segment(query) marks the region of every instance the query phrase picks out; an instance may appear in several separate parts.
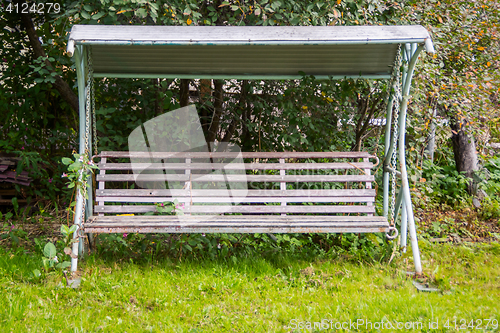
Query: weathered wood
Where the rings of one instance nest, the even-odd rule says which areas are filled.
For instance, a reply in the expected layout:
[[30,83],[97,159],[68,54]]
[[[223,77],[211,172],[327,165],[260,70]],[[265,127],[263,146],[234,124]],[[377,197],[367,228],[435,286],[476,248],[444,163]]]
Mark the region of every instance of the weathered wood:
[[348,227],[341,226],[337,227],[333,223],[328,226],[311,226],[307,227],[301,226],[275,227],[271,225],[263,227],[234,227],[230,226],[218,227],[209,226],[205,227],[197,226],[177,226],[167,227],[159,226],[149,227],[151,226],[125,227],[116,226],[108,227],[101,227],[95,226],[85,227],[85,232],[94,234],[103,233],[264,233],[268,234],[287,233],[374,233],[379,232],[383,233],[389,231],[389,226],[359,226],[355,225]]
[[96,190],[96,196],[121,196],[144,197],[148,196],[159,197],[216,197],[227,196],[229,192],[232,196],[239,197],[324,197],[373,197],[377,194],[374,189],[338,189],[324,190],[308,189],[288,190],[284,191],[279,189],[241,190],[217,190],[208,189],[178,190],[138,189],[106,189],[104,190]]
[[216,152],[212,153],[198,152],[138,152],[114,151],[104,151],[99,154],[99,157],[116,158],[151,158],[155,159],[176,158],[260,158],[293,158],[297,159],[316,158],[375,158],[375,157],[366,152],[284,152]]
[[98,203],[111,202],[134,203],[160,203],[169,201],[172,202],[175,198],[180,203],[254,203],[305,203],[309,202],[314,203],[336,203],[340,202],[351,203],[363,203],[361,202],[372,203],[376,199],[372,196],[356,197],[330,197],[326,196],[312,197],[295,197],[289,196],[287,197],[281,196],[269,197],[271,196],[259,197],[242,197],[232,196],[218,197],[214,196],[204,197],[191,197],[187,196],[183,197],[156,197],[148,196],[144,197],[132,196],[99,196],[95,198]]
[[229,170],[321,170],[330,169],[334,170],[343,169],[370,169],[373,167],[373,163],[369,162],[354,162],[350,163],[346,162],[328,163],[249,163],[242,164],[244,163],[105,163],[101,161],[98,165],[99,169],[104,170],[123,170],[123,171],[135,169],[162,170],[222,170],[220,169]]
[[195,174],[190,175],[180,174],[142,174],[138,176],[131,174],[108,174],[104,175],[97,175],[97,181],[134,181],[138,180],[143,181],[168,181],[180,181],[184,182],[188,181],[199,182],[370,182],[374,181],[374,176],[370,175],[283,175],[236,175],[228,174],[224,175],[216,174],[207,174],[203,175]]
[[89,218],[88,223],[93,223],[98,221],[100,223],[108,223],[121,222],[132,223],[155,222],[176,223],[181,220],[187,223],[194,223],[203,222],[209,224],[216,224],[230,222],[255,223],[290,223],[298,221],[302,223],[327,223],[332,221],[346,223],[354,223],[358,222],[363,223],[373,222],[382,223],[388,223],[384,217],[378,216],[373,217],[352,215],[349,216],[345,215],[341,216],[335,215],[289,215],[285,216],[273,215],[221,215],[214,219],[210,216],[200,215],[181,216],[169,215],[140,215],[130,216],[110,215],[108,216],[96,217],[96,216]]
[[[374,213],[374,206],[356,205],[289,205],[285,206],[245,205],[238,205],[234,206],[228,205],[191,205],[187,211],[185,208],[184,212],[195,213],[217,214],[222,213],[254,213],[258,214],[267,213],[308,213],[312,214],[337,213]],[[143,213],[156,211],[156,205],[109,205],[101,206],[97,205],[94,210],[99,213]]]
[[212,232],[221,233],[313,233],[375,232],[387,232],[389,227],[387,220],[383,217],[351,216],[322,216],[321,218],[309,216],[232,216],[218,216],[216,220],[207,220],[207,216],[183,216],[181,220],[175,216],[113,216],[93,217],[85,225],[85,231],[94,233],[131,232],[147,233],[151,232],[160,233],[208,233]]
[[[304,153],[292,152],[276,153],[272,152],[240,153],[154,153],[102,152],[101,156],[100,173],[96,178],[102,188],[97,189],[95,212],[100,216],[91,218],[84,229],[97,233],[106,232],[274,232],[385,232],[388,227],[387,218],[373,216],[375,209],[374,203],[376,191],[370,187],[375,178],[370,173],[374,165],[369,160],[372,156],[365,152],[350,152]],[[137,179],[141,181],[177,181],[184,184],[184,189],[104,189],[105,182],[131,182]],[[193,182],[217,182],[276,183],[280,188],[239,190],[223,189],[191,189]],[[148,215],[122,216],[116,214],[124,213],[141,214],[158,210],[153,203],[171,201],[175,199],[185,204],[182,216],[152,216]],[[313,186],[306,183],[347,182],[363,184],[365,188],[353,189],[287,189],[286,184],[292,182]],[[106,158],[149,158],[162,159],[164,163],[107,163]],[[302,160],[308,158],[354,159],[351,162],[306,162],[293,163],[298,159]],[[257,159],[252,163],[222,163],[216,159],[242,158]],[[326,174],[315,174],[323,170],[351,170],[352,175]],[[142,174],[138,177],[132,174],[132,167],[141,169],[156,170],[156,174]],[[280,174],[246,174],[253,170],[273,171]],[[213,174],[212,170],[224,170],[226,174]],[[340,216],[334,214],[353,214],[356,216]],[[216,163],[206,163],[209,157]],[[158,173],[168,169],[170,174]],[[176,158],[176,162],[170,162],[168,158]],[[109,170],[122,173],[105,173]],[[308,174],[292,174],[313,171]],[[226,215],[235,213],[247,215]],[[237,173],[240,169],[245,174]]]

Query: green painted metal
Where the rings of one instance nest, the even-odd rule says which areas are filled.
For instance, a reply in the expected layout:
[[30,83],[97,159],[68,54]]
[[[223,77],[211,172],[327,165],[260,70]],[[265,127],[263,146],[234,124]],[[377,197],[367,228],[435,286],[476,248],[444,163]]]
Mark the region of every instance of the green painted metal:
[[[405,132],[408,101],[411,82],[415,67],[415,65],[420,53],[424,48],[424,46],[420,44],[412,55],[407,68],[407,73],[404,82],[402,94],[402,103],[400,104],[399,129],[399,158],[403,196],[403,203],[405,204],[408,227],[414,260],[415,270],[417,274],[422,274],[422,269],[418,244],[415,224],[410,192],[407,172],[405,150]],[[402,221],[402,223],[406,223],[406,221]]]
[[[302,79],[303,75],[281,75],[277,76],[273,75],[218,75],[202,74],[192,75],[164,74],[146,74],[134,73],[130,74],[114,73],[98,73],[94,74],[94,78],[125,78],[148,79],[164,78],[171,79],[177,78],[178,79],[224,79],[228,80],[232,79],[265,80],[293,80]],[[357,79],[388,79],[392,76],[385,74],[378,75],[336,75],[332,76],[322,75],[314,75],[314,78],[326,80],[331,79],[336,80],[348,78]]]
[[[83,55],[84,51],[84,46],[77,46],[75,49],[75,62],[77,75],[79,106],[79,153],[82,154],[85,152],[85,131],[87,130],[85,126],[85,75],[85,70],[86,68]],[[84,199],[78,191],[76,198],[75,214],[74,219],[74,224],[80,225],[81,215]],[[73,254],[77,256],[81,253],[83,244],[81,240],[78,242],[73,243],[72,250]],[[71,271],[77,271],[77,258],[72,258],[71,263]],[[72,238],[77,238],[78,236],[76,232]]]

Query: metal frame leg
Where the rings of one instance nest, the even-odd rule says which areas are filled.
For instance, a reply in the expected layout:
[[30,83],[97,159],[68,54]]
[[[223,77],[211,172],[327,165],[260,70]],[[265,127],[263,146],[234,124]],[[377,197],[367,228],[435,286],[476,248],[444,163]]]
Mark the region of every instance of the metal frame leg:
[[403,82],[402,99],[400,106],[399,131],[399,157],[403,196],[403,202],[406,215],[407,224],[411,242],[415,269],[416,274],[421,274],[422,270],[415,223],[407,173],[405,150],[405,132],[406,118],[410,87],[413,74],[415,68],[415,64],[421,51],[423,50],[424,46],[418,46],[411,55]]

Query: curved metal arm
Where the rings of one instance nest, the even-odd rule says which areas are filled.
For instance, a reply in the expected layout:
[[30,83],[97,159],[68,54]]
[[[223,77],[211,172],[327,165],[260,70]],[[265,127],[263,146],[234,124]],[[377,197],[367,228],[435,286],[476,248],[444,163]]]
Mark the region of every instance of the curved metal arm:
[[409,185],[406,163],[405,148],[405,137],[406,119],[409,93],[411,82],[417,59],[424,46],[420,44],[411,57],[409,62],[406,76],[404,82],[402,93],[402,101],[400,106],[399,127],[399,159],[403,194],[406,211],[412,249],[416,274],[422,274],[422,268],[420,258],[420,254],[418,245],[414,218]]

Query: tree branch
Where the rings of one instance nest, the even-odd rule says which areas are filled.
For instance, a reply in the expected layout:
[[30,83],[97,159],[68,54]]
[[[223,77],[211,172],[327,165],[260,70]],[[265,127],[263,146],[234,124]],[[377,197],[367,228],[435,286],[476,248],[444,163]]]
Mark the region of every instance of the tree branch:
[[222,114],[223,104],[223,90],[224,80],[214,80],[214,90],[213,99],[214,111],[211,124],[208,131],[208,135],[207,142],[214,142],[217,136],[219,130],[220,124],[220,119]]
[[[20,13],[21,21],[26,30],[29,39],[35,55],[37,58],[42,57],[46,57],[45,52],[41,44],[37,34],[31,17],[29,13]],[[60,75],[54,75],[55,81],[52,85],[60,94],[63,99],[69,104],[72,109],[78,112],[79,106],[78,98],[66,81],[64,81]],[[54,66],[46,58],[45,63],[46,67],[49,72],[54,73],[55,71]],[[20,0],[15,0],[15,1],[21,9],[24,1]]]

